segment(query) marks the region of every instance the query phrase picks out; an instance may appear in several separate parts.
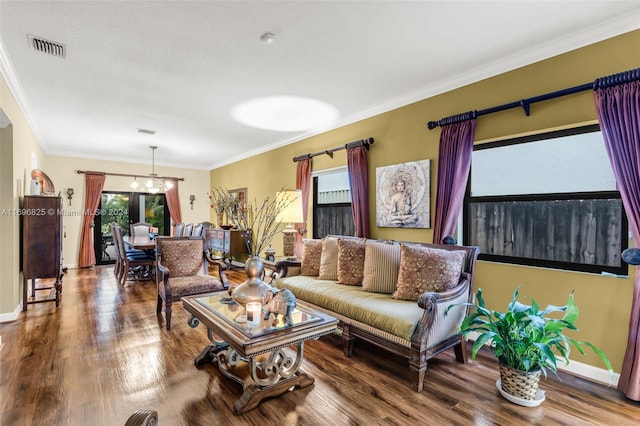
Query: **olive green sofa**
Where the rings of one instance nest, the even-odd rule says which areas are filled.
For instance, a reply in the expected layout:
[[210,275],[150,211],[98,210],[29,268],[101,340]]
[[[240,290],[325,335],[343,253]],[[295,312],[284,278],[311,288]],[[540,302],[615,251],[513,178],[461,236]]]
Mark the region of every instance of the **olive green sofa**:
[[[418,392],[422,390],[428,360],[446,349],[453,348],[458,362],[466,362],[465,342],[458,330],[468,310],[463,306],[454,307],[445,317],[445,310],[452,305],[470,301],[473,293],[474,270],[479,251],[477,247],[425,244],[419,246],[440,250],[464,252],[459,279],[452,287],[444,291],[420,293],[415,300],[400,300],[387,293],[365,291],[361,285],[344,285],[333,279],[324,279],[318,276],[301,275],[302,263],[289,261],[277,262],[273,284],[278,288],[285,288],[291,291],[301,303],[331,315],[339,319],[339,327],[342,331],[343,349],[346,356],[351,356],[356,338],[362,339],[408,359],[411,375],[412,387]],[[406,243],[390,242],[400,245]]]

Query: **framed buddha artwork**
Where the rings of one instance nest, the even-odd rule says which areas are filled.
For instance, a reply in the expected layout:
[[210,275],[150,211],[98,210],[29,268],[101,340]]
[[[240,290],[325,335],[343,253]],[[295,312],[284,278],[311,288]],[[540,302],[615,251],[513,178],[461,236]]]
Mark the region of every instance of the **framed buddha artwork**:
[[430,160],[419,160],[421,161],[410,162],[376,168],[376,225],[379,227],[430,228]]

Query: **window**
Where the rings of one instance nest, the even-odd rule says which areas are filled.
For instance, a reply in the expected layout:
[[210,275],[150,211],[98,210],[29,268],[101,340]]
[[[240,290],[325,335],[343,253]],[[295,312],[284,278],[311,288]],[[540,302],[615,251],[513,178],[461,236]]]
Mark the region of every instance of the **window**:
[[341,168],[315,173],[313,177],[313,238],[322,238],[328,234],[351,236],[355,236],[355,228],[351,205],[351,197],[348,176],[348,172],[346,168]]
[[463,210],[463,240],[465,244],[480,246],[480,259],[509,263],[597,273],[627,274],[627,265],[621,261],[621,253],[628,245],[628,224],[599,128],[595,125],[580,128],[537,135],[478,145],[474,147],[471,173]]
[[115,263],[115,250],[113,246],[113,237],[110,232],[109,223],[116,222],[120,225],[125,235],[129,235],[129,225],[140,221],[148,223],[158,228],[158,235],[170,235],[170,217],[164,194],[157,194],[104,191],[101,197],[101,201],[98,208],[102,213],[94,217],[94,247],[97,264]]

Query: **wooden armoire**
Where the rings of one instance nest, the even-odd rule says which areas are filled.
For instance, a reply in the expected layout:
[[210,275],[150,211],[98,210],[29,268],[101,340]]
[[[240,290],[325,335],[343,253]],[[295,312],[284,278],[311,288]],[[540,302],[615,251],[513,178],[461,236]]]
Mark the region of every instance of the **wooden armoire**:
[[[22,242],[23,301],[22,310],[27,311],[27,304],[54,301],[58,307],[62,290],[62,220],[63,210],[61,197],[49,196],[24,196],[23,206],[21,210],[22,224]],[[55,284],[48,286],[40,286],[35,284],[37,279],[55,279]],[[42,297],[36,296],[36,292],[49,291],[47,295]],[[28,288],[29,280],[31,280],[31,296],[28,295]]]

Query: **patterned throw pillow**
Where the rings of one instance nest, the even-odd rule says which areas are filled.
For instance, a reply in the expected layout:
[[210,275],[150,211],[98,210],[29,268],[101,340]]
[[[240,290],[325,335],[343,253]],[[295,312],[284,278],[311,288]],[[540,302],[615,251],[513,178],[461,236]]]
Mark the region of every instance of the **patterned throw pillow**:
[[354,285],[361,285],[363,277],[365,254],[365,240],[347,239],[338,239],[337,279],[339,284]]
[[458,283],[462,268],[465,252],[461,251],[452,251],[437,249],[416,245],[402,244],[401,249],[400,266],[397,287],[391,298],[405,300],[417,300],[420,294],[428,291],[435,292],[444,291],[455,287]]
[[326,280],[337,280],[337,270],[338,248],[338,240],[334,237],[325,237],[322,241],[322,249],[319,272],[319,279]]
[[366,248],[364,266],[364,274],[362,284],[362,290],[371,292],[391,294],[395,291],[398,278],[400,263],[401,246],[397,244],[367,241]]
[[321,255],[322,251],[322,239],[303,239],[303,255],[301,263],[301,275],[308,276],[319,276]]

